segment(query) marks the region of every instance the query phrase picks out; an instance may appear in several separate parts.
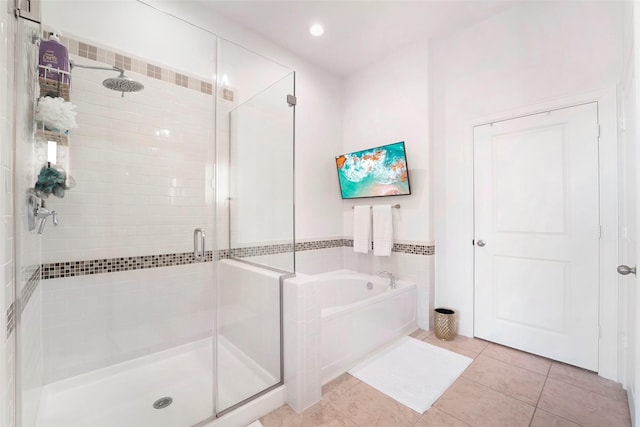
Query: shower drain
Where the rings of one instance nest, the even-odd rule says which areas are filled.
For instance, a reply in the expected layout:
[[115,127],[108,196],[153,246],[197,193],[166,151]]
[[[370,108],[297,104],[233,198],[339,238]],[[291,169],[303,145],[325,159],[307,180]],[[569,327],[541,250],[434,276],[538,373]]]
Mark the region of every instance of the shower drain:
[[153,407],[156,409],[163,409],[170,405],[173,401],[174,400],[170,397],[163,397],[158,399],[153,403]]

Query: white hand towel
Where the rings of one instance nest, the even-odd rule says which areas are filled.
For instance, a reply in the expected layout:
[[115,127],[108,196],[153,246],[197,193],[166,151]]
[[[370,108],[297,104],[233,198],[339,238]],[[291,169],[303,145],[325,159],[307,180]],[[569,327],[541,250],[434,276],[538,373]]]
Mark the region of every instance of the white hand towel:
[[378,205],[373,207],[373,237],[374,255],[379,256],[390,256],[393,243],[393,234],[392,211],[391,205]]
[[368,253],[370,244],[370,230],[371,226],[370,217],[371,217],[370,206],[355,206],[354,209],[353,236],[353,250],[357,253]]

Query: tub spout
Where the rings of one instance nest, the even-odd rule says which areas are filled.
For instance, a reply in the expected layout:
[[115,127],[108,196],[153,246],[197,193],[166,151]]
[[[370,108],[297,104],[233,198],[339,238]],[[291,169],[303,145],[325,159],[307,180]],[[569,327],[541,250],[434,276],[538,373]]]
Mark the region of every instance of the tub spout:
[[385,277],[389,279],[389,287],[392,289],[396,289],[397,285],[395,281],[395,277],[391,272],[385,271],[381,271],[376,273],[378,276]]

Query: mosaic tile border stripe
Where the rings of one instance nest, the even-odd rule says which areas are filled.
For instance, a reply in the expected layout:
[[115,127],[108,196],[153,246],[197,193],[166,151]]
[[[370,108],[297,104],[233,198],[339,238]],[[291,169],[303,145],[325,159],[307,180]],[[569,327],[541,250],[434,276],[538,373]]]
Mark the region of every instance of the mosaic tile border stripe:
[[42,267],[38,266],[27,282],[24,288],[23,288],[20,300],[20,312],[24,311],[28,303],[39,284],[41,280],[42,276]]
[[[188,75],[147,61],[141,58],[126,54],[116,52],[68,37],[60,36],[60,43],[67,47],[70,55],[74,55],[121,68],[125,70],[145,75],[152,78],[209,95],[213,95],[213,82],[204,80],[197,77]],[[52,30],[46,28],[42,36],[44,40]]]
[[[102,259],[42,264],[42,279],[48,279],[89,275],[144,269],[190,264],[201,262],[195,260],[193,252],[186,252],[182,253],[175,253]],[[213,251],[206,251],[204,263],[213,261]]]
[[10,337],[11,333],[14,331],[15,327],[15,302],[16,301],[12,302],[7,310],[6,315],[7,323],[6,327],[7,327],[6,333],[7,338]]
[[239,248],[231,248],[229,251],[230,256],[233,257],[240,258],[258,256],[272,255],[284,253],[288,253],[293,252],[293,243],[287,244],[279,244],[269,245],[255,246]]
[[[69,277],[163,267],[196,263],[192,251],[182,253],[176,253],[89,260],[43,264],[38,271],[42,280]],[[293,244],[289,243],[219,250],[215,252],[207,250],[204,262],[210,262],[214,260],[219,260],[232,257],[241,258],[289,253],[293,251]],[[353,247],[353,239],[331,239],[295,243],[295,248],[298,252],[332,248]],[[421,255],[435,255],[435,246],[431,245],[402,244],[394,243],[392,252]]]
[[312,250],[328,249],[329,248],[344,247],[346,239],[332,239],[330,240],[322,240],[303,242],[297,242],[295,247],[297,252]]
[[[423,255],[427,256],[435,254],[435,245],[424,245],[412,244],[394,243],[392,247],[392,252],[410,254]],[[353,239],[344,239],[345,242],[344,247],[353,247]],[[373,250],[374,243],[372,241],[369,249]]]

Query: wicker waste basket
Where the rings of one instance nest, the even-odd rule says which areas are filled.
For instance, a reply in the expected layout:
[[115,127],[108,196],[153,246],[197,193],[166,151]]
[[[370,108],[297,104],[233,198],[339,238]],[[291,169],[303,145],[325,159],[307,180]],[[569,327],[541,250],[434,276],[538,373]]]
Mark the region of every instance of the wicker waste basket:
[[444,308],[436,308],[434,315],[434,330],[436,338],[447,341],[451,340],[455,337],[456,333],[456,326],[455,311],[450,309]]

